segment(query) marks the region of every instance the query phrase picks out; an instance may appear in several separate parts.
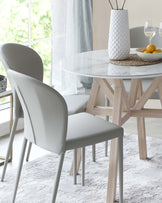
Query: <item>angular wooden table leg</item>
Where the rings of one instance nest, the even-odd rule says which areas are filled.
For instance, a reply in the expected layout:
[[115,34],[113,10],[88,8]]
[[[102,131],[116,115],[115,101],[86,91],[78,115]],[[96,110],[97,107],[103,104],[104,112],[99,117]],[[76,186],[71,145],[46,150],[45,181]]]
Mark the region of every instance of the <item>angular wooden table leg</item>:
[[[140,159],[147,159],[147,152],[146,137],[145,126],[145,122],[144,117],[137,117],[138,136],[139,144],[139,151]],[[162,85],[162,77],[158,77],[157,79],[156,77],[150,86],[142,96],[142,88],[139,88],[139,96],[141,96],[143,97],[141,104],[138,109],[139,110],[145,107],[144,106],[144,105],[149,98],[155,90],[157,87],[159,94],[161,103],[162,105]],[[142,83],[141,85],[138,87],[142,87]],[[140,81],[141,83],[141,80]]]
[[[146,140],[145,123],[145,118],[143,117],[137,117],[137,126],[138,134],[139,150],[139,155],[140,159],[146,159],[147,157],[147,151]],[[130,107],[133,107],[138,99],[142,96],[142,83],[141,79],[132,79],[131,84],[131,86],[129,96],[129,101]]]
[[145,125],[145,121],[144,117],[137,117],[137,124],[138,134],[139,150],[139,155],[140,159],[144,159],[143,160],[147,159],[147,151],[146,140]]
[[[138,134],[139,150],[139,155],[140,159],[144,159],[143,160],[147,159],[147,148],[146,139],[145,124],[145,118],[143,117],[137,117],[137,126]],[[142,89],[142,82],[143,81],[139,80],[139,84],[138,91],[137,100],[139,96],[139,99],[142,95],[143,90]]]
[[117,139],[113,139],[111,142],[111,147],[109,162],[109,167],[108,182],[107,199],[107,203],[114,203],[116,194],[116,190],[117,174],[118,158],[118,141]]
[[[111,142],[110,156],[109,163],[109,167],[108,182],[107,199],[107,203],[112,203],[115,201],[116,191],[117,172],[118,164],[118,141],[117,139],[113,139]],[[123,82],[120,80],[116,79],[115,82],[114,100],[114,102],[113,107],[115,107],[113,110],[113,123],[120,125],[121,116],[122,106],[122,95],[123,89],[121,83]]]

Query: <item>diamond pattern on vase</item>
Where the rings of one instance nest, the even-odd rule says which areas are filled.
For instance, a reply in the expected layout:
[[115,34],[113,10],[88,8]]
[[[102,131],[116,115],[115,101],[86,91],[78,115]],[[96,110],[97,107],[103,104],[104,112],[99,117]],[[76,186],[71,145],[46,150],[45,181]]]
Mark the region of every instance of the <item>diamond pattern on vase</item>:
[[129,57],[130,47],[130,38],[128,20],[128,14],[127,10],[112,10],[111,13],[110,23],[109,36],[108,48],[109,58],[113,60],[121,60],[125,59]]

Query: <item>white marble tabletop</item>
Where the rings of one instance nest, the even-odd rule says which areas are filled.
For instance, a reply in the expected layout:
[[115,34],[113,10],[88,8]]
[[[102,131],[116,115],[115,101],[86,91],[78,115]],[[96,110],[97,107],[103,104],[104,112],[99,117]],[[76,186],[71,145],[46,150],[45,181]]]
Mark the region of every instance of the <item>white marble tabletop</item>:
[[[162,76],[162,63],[154,64],[155,65],[135,66],[126,66],[114,65],[110,63],[109,64],[108,51],[106,50],[99,50],[97,51],[92,51],[76,54],[60,62],[59,66],[65,71],[67,71],[78,75],[99,78],[118,78],[122,79],[141,78],[150,78],[160,76]],[[135,53],[135,49],[131,49],[131,53]]]

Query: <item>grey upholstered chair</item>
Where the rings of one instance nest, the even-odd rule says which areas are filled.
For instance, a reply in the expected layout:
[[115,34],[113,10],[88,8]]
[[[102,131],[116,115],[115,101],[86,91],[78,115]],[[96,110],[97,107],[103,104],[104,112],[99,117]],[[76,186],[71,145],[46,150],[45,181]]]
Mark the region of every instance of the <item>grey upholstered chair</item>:
[[[142,26],[138,27],[135,27],[130,29],[130,44],[131,48],[142,48],[146,47],[149,43],[149,39],[144,35],[144,27]],[[162,48],[162,39],[159,35],[158,30],[158,28],[156,28],[156,34],[152,39],[152,44],[159,48]],[[142,86],[144,91],[148,88],[151,83],[153,79],[151,78],[147,78],[149,79],[143,79],[142,82]],[[130,86],[130,80],[124,80],[125,88],[126,86],[126,90],[128,93]],[[157,91],[155,91],[152,95],[150,99],[159,99],[159,95]]]
[[[140,26],[136,27],[130,28],[130,44],[131,48],[141,48],[146,47],[149,43],[149,39],[145,36],[144,32],[144,28],[143,26]],[[162,41],[160,36],[159,35],[159,30],[160,29],[156,28],[156,34],[152,39],[152,44],[156,45],[156,46],[161,48],[162,46]]]
[[26,146],[27,140],[39,146],[40,147],[57,154],[60,155],[60,159],[53,193],[52,198],[52,202],[55,202],[64,158],[65,152],[68,150],[79,148],[85,148],[85,146],[91,145],[111,139],[118,138],[119,164],[120,199],[120,202],[123,202],[123,149],[122,145],[123,141],[123,130],[122,128],[90,114],[86,113],[80,113],[68,116],[68,112],[66,103],[64,99],[56,90],[29,76],[16,72],[12,70],[8,70],[8,74],[10,78],[13,82],[20,102],[23,109],[24,115],[24,138],[16,182],[13,198],[12,202],[16,201],[15,200],[23,162]]
[[[3,45],[0,47],[0,58],[3,64],[6,71],[6,72],[10,69],[20,72],[33,77],[41,81],[43,81],[43,64],[41,59],[39,55],[32,49],[26,46],[19,44],[12,43],[8,43]],[[8,161],[9,157],[11,151],[14,138],[17,125],[18,119],[23,117],[23,114],[20,102],[14,88],[14,85],[11,83],[14,99],[14,115],[13,124],[11,132],[10,137],[6,158],[2,174],[1,181],[5,180],[4,179]],[[80,112],[85,111],[87,100],[88,102],[88,95],[69,95],[64,97],[68,107],[68,114],[72,114]],[[30,142],[27,157],[27,161],[28,159],[31,147],[31,143]]]

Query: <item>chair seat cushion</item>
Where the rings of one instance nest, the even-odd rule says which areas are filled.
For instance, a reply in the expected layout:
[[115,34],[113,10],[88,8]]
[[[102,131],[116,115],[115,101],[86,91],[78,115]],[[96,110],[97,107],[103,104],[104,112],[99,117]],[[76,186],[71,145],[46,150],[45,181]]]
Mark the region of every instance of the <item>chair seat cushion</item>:
[[64,98],[66,102],[68,109],[68,114],[70,115],[78,113],[83,112],[85,111],[87,102],[89,97],[89,95],[66,95],[68,96],[64,96]]
[[94,144],[108,140],[119,136],[123,134],[123,129],[120,127],[112,123],[106,121],[102,119],[87,113],[81,113],[69,116],[68,123],[68,128],[66,146],[66,150],[70,149],[77,148]]

